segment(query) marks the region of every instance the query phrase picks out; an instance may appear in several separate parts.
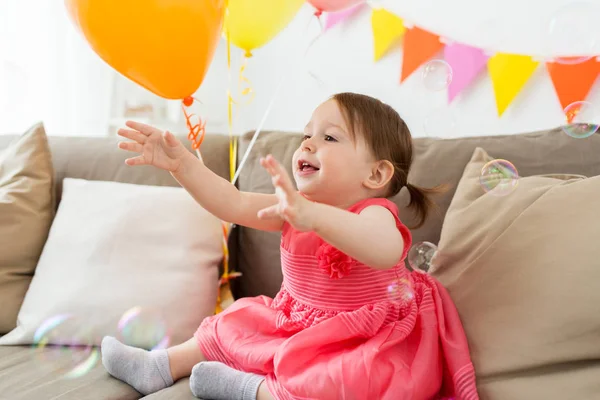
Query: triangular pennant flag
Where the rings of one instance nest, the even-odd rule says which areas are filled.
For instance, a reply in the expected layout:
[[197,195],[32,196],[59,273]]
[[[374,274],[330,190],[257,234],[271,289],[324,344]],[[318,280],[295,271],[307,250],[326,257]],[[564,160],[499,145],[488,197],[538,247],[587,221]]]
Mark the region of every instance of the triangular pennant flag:
[[445,46],[444,51],[444,59],[452,67],[452,80],[448,88],[448,101],[451,102],[459,92],[466,88],[485,67],[489,56],[481,49],[458,43],[452,43]]
[[600,62],[592,58],[580,64],[563,64],[550,62],[546,63],[546,67],[550,75],[556,92],[563,110],[569,105],[577,101],[583,101],[587,96],[592,86],[600,74]]
[[508,106],[514,99],[531,76],[537,67],[539,62],[533,60],[530,56],[501,53],[497,53],[488,60],[488,69],[493,85],[496,101],[498,115],[501,116]]
[[337,12],[330,12],[326,13],[325,18],[324,24],[323,31],[326,31],[330,29],[334,26],[343,21],[349,18],[366,6],[366,3],[361,3],[359,4],[344,10]]
[[417,27],[408,29],[404,38],[404,51],[402,65],[401,77],[400,82],[402,82],[416,70],[421,65],[427,60],[433,56],[445,46],[440,40],[439,36],[424,30]]
[[398,42],[405,32],[405,28],[402,19],[394,14],[382,8],[373,8],[371,16],[371,21],[374,43],[374,60],[377,61],[383,57],[396,42]]

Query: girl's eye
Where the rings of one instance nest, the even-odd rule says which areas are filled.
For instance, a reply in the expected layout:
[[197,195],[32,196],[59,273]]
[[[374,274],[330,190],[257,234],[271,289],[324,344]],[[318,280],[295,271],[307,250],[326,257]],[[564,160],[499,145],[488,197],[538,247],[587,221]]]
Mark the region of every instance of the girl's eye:
[[311,136],[307,135],[304,135],[303,137],[303,141],[306,140],[310,139]]
[[333,137],[329,135],[325,135],[325,140],[328,141],[335,141],[337,140]]

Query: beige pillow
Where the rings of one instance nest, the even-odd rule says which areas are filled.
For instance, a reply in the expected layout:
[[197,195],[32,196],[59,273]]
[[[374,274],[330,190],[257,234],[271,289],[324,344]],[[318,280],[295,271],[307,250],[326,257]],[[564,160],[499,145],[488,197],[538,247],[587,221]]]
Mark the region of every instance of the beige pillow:
[[[98,345],[104,335],[118,336],[130,344],[147,348],[158,345],[161,339],[168,339],[168,344],[177,344],[189,339],[205,317],[214,313],[218,283],[218,271],[222,258],[222,235],[220,221],[197,204],[182,187],[150,186],[66,178],[63,182],[62,198],[34,276],[18,316],[18,327],[0,339],[0,344],[28,344],[33,342],[35,331],[49,322],[62,324],[44,336],[51,344],[66,340]],[[131,322],[119,330],[119,323],[126,314]],[[142,310],[137,318],[135,312],[128,314],[130,310]],[[62,322],[65,315],[71,317]]]
[[491,158],[479,147],[467,165],[444,221],[437,254],[430,273],[447,287],[459,311],[468,339],[477,375],[478,387],[482,399],[515,400],[524,399],[597,399],[600,395],[600,230],[600,176],[588,178],[561,176],[535,176],[520,178],[515,191],[504,197],[484,193],[478,179],[483,165]]
[[54,215],[53,169],[49,147],[43,125],[39,124],[34,126],[0,153],[0,331],[1,335],[15,328],[18,313],[48,234]]

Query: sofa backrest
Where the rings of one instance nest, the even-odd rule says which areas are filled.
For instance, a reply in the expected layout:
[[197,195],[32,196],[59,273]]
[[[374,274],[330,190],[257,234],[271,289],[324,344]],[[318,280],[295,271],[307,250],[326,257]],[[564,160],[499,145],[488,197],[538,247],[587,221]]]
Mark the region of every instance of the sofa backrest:
[[[591,176],[600,175],[600,132],[586,139],[574,139],[566,135],[560,127],[552,130],[505,136],[472,137],[452,139],[417,138],[414,142],[415,149],[414,162],[409,175],[409,181],[416,185],[428,187],[446,183],[450,185],[450,190],[435,199],[439,210],[431,215],[422,227],[413,231],[413,242],[426,240],[434,243],[438,242],[444,217],[464,168],[476,147],[482,147],[493,157],[506,159],[512,162],[522,176],[553,173],[567,173]],[[49,141],[55,170],[57,200],[62,192],[62,180],[66,177],[94,180],[105,180],[148,185],[171,186],[179,185],[171,175],[152,167],[127,167],[124,162],[131,154],[117,148],[118,137],[64,137],[50,136]],[[279,290],[282,280],[279,256],[279,233],[257,231],[243,227],[236,227],[232,232],[230,242],[231,266],[243,274],[242,278],[234,280],[233,286],[235,297],[264,294],[272,296]],[[302,140],[301,133],[262,132],[259,137],[240,175],[237,185],[241,190],[264,193],[274,193],[270,178],[259,164],[259,158],[271,152],[291,172],[291,156]],[[229,139],[226,135],[210,134],[205,137],[201,150],[204,161],[208,167],[224,178],[229,177]],[[393,199],[399,207],[401,219],[409,226],[414,223],[414,213],[405,207],[409,199],[407,191],[403,190]],[[238,156],[239,163],[251,140],[252,132],[240,137]],[[0,150],[7,146],[16,136],[0,136]],[[190,146],[186,139],[182,138],[183,142]]]
[[[576,139],[569,136],[559,127],[554,129],[513,135],[473,137],[450,139],[418,138],[414,140],[414,160],[409,175],[409,182],[420,186],[431,187],[441,184],[450,184],[450,190],[434,199],[439,209],[430,216],[421,228],[412,230],[414,243],[422,241],[438,242],[444,217],[466,165],[477,147],[483,147],[492,157],[505,159],[513,163],[521,176],[526,176],[555,173],[565,173],[589,176],[600,175],[600,132],[584,139]],[[234,295],[239,296],[252,296],[260,294],[274,295],[280,287],[282,279],[279,258],[279,233],[259,232],[239,226],[234,232],[238,250],[235,265],[245,277],[234,283]],[[256,142],[249,158],[240,175],[239,186],[240,190],[267,193],[274,193],[270,178],[259,164],[259,158],[270,153],[291,171],[291,157],[303,138],[302,134],[283,134],[279,132],[262,132]],[[410,197],[404,188],[393,200],[399,206],[401,219],[410,227],[415,221],[415,215],[406,206]],[[239,158],[243,155],[252,137],[250,133],[241,138],[239,148]]]

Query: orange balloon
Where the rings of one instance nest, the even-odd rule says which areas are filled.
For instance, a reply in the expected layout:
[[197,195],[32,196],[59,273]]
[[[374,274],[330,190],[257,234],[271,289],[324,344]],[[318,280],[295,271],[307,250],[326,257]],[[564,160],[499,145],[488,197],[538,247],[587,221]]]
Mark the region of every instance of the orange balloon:
[[70,17],[96,53],[113,68],[128,78],[156,94],[167,99],[182,99],[193,94],[200,86],[212,61],[220,36],[223,22],[226,0],[65,0],[65,4]]

